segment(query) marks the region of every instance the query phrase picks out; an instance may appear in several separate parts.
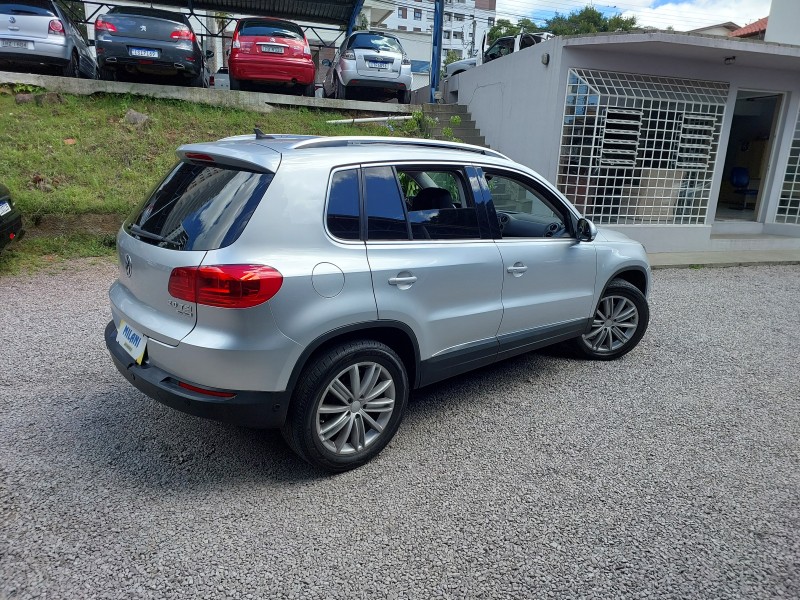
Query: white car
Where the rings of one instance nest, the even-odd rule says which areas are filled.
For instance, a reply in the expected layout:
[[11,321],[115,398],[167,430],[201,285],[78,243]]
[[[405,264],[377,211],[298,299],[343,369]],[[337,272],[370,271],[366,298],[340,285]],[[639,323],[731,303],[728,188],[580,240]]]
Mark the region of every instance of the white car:
[[211,76],[210,87],[216,89],[230,89],[230,83],[229,72],[227,67],[221,67],[215,74]]

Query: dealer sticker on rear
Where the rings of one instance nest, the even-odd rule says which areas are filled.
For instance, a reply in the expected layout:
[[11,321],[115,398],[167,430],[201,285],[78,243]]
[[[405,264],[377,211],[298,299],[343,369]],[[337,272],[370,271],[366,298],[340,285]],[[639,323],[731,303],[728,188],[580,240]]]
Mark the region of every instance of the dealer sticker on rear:
[[125,322],[121,320],[118,330],[116,340],[135,361],[140,365],[142,362],[147,342],[147,338],[140,332]]

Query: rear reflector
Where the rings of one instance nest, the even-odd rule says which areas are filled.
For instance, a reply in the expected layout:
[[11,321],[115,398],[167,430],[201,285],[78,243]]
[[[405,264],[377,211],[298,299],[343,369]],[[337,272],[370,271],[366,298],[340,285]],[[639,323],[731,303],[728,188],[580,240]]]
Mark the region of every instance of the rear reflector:
[[180,381],[178,383],[179,387],[195,392],[206,395],[215,397],[230,398],[236,397],[234,393],[226,392],[215,391],[202,388]]
[[282,284],[283,278],[280,272],[268,266],[262,265],[214,265],[216,266],[180,267],[173,269],[169,278],[168,291],[173,297],[189,302],[210,306],[225,308],[249,308],[263,303],[275,296]]

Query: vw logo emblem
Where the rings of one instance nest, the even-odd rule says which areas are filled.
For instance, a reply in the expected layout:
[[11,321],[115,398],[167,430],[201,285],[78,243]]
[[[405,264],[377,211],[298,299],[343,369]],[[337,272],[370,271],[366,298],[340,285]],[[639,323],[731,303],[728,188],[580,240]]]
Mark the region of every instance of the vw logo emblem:
[[9,23],[13,24],[17,22],[16,21],[15,17],[11,16],[9,18]]
[[125,259],[125,271],[128,277],[132,277],[132,260],[130,256],[131,255],[126,254]]

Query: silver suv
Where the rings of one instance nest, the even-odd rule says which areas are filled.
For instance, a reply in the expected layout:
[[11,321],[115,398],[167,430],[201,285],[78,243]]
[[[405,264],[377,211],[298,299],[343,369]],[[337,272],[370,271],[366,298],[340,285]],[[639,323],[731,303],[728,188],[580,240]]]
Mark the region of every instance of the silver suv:
[[648,326],[651,274],[643,246],[616,232],[596,230],[557,190],[534,172],[491,150],[462,144],[400,138],[322,137],[268,135],[257,133],[178,148],[179,163],[124,223],[118,235],[120,274],[110,291],[113,320],[105,330],[106,344],[118,369],[135,387],[162,403],[188,413],[250,426],[281,428],[286,441],[306,461],[339,472],[360,465],[381,451],[397,431],[411,390],[553,343],[567,342],[583,355],[602,360],[618,358],[636,346]]

